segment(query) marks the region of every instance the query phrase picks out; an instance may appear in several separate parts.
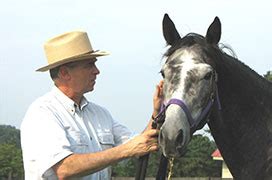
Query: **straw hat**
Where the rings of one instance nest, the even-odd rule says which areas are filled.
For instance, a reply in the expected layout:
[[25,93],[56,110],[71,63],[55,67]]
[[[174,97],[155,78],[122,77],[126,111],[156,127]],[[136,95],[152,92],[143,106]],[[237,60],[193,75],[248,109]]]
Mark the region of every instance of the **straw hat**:
[[105,51],[100,51],[98,50],[94,51],[92,47],[86,32],[80,31],[73,31],[71,32],[65,33],[51,39],[45,43],[44,48],[48,63],[48,65],[47,65],[36,70],[36,71],[40,71],[43,72],[56,67],[62,65],[66,63],[83,60],[90,59],[95,57],[108,55],[109,53]]

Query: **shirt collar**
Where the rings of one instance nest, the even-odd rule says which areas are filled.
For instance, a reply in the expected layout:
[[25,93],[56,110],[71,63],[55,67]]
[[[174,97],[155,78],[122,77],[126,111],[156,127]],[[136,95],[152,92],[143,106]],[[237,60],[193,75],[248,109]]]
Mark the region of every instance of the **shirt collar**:
[[80,109],[79,109],[77,104],[71,99],[67,96],[59,89],[55,86],[53,86],[52,91],[51,91],[56,98],[65,108],[65,109],[73,115],[75,114],[76,110],[76,109],[81,110],[83,110],[84,107],[88,105],[89,102],[88,101],[83,95],[83,97],[80,103]]

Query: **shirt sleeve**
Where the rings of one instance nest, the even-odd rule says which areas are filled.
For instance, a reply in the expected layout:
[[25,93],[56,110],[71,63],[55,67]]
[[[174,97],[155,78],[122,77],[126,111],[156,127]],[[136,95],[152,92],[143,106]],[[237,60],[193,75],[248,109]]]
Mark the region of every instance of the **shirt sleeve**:
[[53,172],[51,167],[66,157],[72,154],[70,147],[71,145],[67,139],[64,127],[63,127],[55,114],[50,110],[44,107],[39,106],[39,107],[32,106],[27,113],[22,124],[21,129],[22,141],[22,145],[24,156],[24,161],[27,161],[26,164],[28,163],[33,165],[34,164],[41,177],[51,176]]

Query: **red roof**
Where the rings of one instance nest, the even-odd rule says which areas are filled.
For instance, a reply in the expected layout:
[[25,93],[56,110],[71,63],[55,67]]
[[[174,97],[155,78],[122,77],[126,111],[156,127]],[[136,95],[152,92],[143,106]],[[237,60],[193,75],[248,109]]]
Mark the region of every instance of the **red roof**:
[[220,152],[219,149],[217,149],[212,153],[212,157],[222,157]]

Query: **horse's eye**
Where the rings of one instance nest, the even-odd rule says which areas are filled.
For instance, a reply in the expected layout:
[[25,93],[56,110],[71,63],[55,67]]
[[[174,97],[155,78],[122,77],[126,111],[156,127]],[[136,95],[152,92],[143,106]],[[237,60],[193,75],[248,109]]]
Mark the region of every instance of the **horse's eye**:
[[164,79],[165,77],[165,75],[163,70],[161,70],[160,73],[161,74]]
[[205,80],[209,80],[211,78],[213,73],[211,72],[213,71],[211,71],[207,73],[204,77]]

